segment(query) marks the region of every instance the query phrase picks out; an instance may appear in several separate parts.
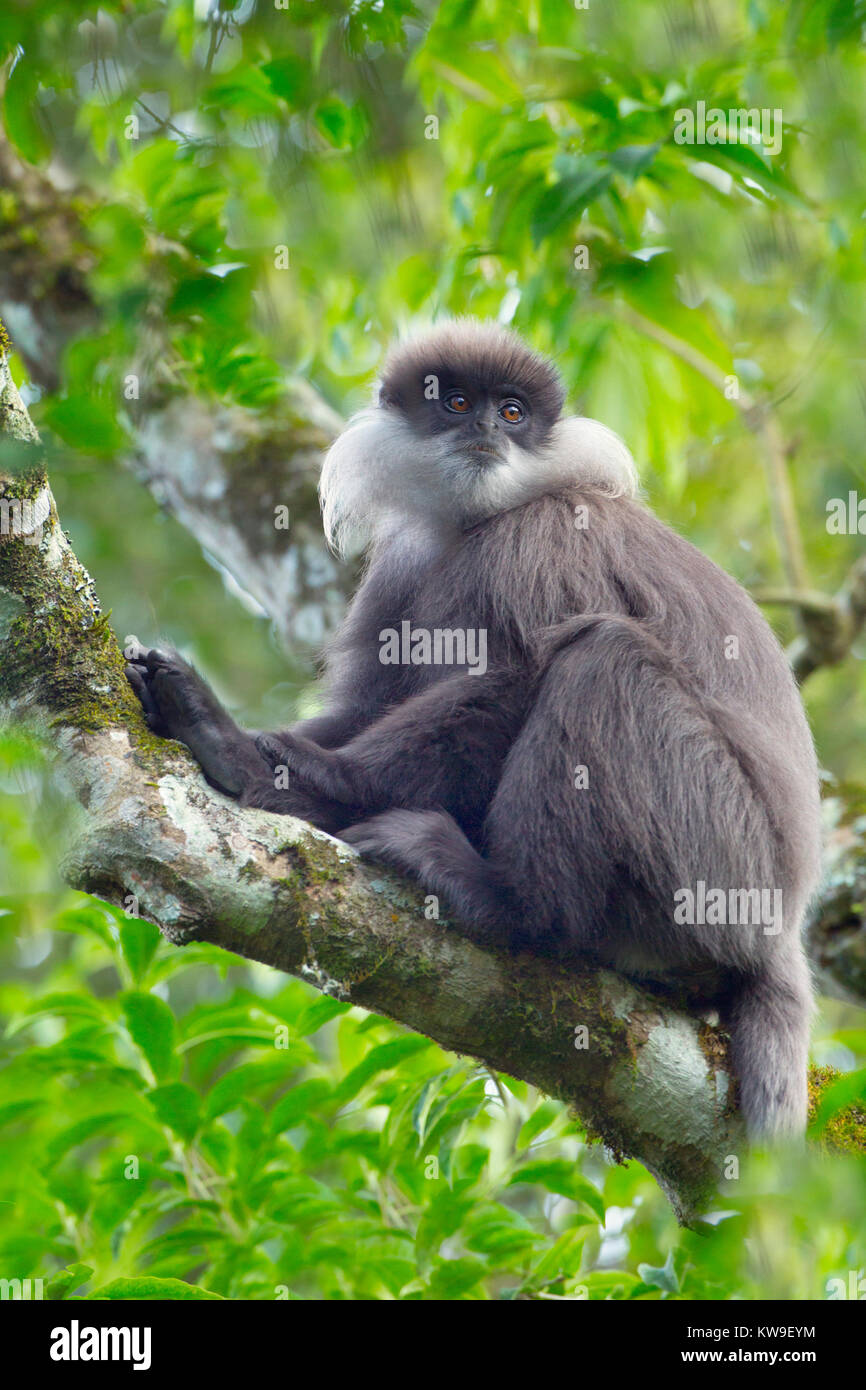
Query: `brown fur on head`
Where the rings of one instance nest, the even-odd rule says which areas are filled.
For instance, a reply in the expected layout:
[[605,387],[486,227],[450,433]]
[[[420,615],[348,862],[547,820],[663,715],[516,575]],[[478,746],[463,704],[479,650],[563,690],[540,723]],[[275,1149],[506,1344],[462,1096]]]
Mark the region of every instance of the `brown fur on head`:
[[484,321],[463,317],[441,323],[425,333],[394,346],[388,354],[382,376],[379,398],[380,404],[408,411],[430,397],[425,395],[425,387],[432,377],[440,396],[457,387],[471,388],[490,383],[524,392],[531,398],[535,412],[550,426],[562,412],[565,394],[559,373],[550,361],[527,346],[515,332],[493,321]]

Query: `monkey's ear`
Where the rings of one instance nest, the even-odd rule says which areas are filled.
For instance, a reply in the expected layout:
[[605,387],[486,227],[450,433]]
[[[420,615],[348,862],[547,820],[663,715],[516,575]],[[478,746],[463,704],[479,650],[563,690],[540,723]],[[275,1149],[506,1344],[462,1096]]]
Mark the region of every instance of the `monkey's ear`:
[[383,383],[378,383],[377,404],[381,407],[389,407],[400,408],[403,404],[401,393],[392,386],[388,387]]

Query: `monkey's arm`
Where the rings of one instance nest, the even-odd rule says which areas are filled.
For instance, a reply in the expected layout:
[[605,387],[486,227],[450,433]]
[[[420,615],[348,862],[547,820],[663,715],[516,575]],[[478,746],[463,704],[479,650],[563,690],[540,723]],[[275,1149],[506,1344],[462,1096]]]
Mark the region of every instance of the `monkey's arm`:
[[[186,744],[211,782],[246,805],[297,816],[333,833],[389,807],[435,807],[451,811],[462,823],[480,821],[493,793],[503,763],[523,716],[525,686],[507,671],[451,675],[397,706],[338,749],[328,749],[297,733],[251,735],[238,727],[197,673],[176,654],[152,650],[132,661],[126,670],[154,732]],[[288,785],[281,785],[281,768],[288,770]]]
[[259,753],[254,736],[240,729],[199,675],[174,652],[137,651],[126,666],[127,678],[141,701],[149,727],[157,734],[184,743],[200,764],[208,780],[220,790],[239,799],[241,803],[295,815],[331,831],[349,823],[347,808],[328,804],[327,800],[300,786],[277,790],[271,765]]
[[263,771],[263,762],[253,739],[237,726],[199,675],[175,653],[152,649],[132,657],[126,668],[127,678],[141,701],[149,727],[157,734],[183,743],[190,749],[214,785],[232,796],[239,796],[246,785]]
[[338,748],[347,743],[377,717],[376,709],[364,709],[339,706],[291,726],[288,730],[273,734],[262,734],[257,737],[288,742],[294,737],[300,737],[325,749]]
[[404,700],[408,692],[406,669],[384,664],[380,658],[380,630],[392,626],[394,613],[409,610],[413,581],[388,564],[381,564],[374,560],[353,599],[339,634],[329,648],[325,684],[327,695],[326,707],[321,714],[295,724],[286,730],[261,737],[288,744],[297,736],[328,750],[343,747],[382,717],[388,709]]

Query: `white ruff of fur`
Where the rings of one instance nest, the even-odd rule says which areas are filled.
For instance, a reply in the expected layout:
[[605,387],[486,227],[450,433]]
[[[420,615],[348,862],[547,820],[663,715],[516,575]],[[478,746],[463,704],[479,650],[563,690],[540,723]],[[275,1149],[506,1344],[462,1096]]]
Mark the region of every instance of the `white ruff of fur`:
[[535,454],[510,443],[504,461],[479,468],[446,432],[421,442],[403,417],[393,410],[372,405],[354,417],[326,454],[319,487],[326,538],[338,554],[420,526],[441,538],[563,486],[581,486],[615,496],[635,496],[638,484],[635,463],[623,441],[605,425],[586,417],[565,417],[556,422],[548,444]]

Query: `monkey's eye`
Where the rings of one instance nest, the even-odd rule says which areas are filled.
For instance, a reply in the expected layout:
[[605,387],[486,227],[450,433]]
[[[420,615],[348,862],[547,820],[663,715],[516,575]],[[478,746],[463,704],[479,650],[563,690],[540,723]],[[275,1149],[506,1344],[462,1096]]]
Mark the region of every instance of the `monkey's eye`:
[[468,398],[460,391],[451,391],[444,399],[444,403],[447,409],[456,413],[465,413],[469,411],[471,407]]
[[516,400],[511,400],[504,401],[499,410],[499,414],[507,423],[519,423],[524,419],[525,413],[521,404]]

